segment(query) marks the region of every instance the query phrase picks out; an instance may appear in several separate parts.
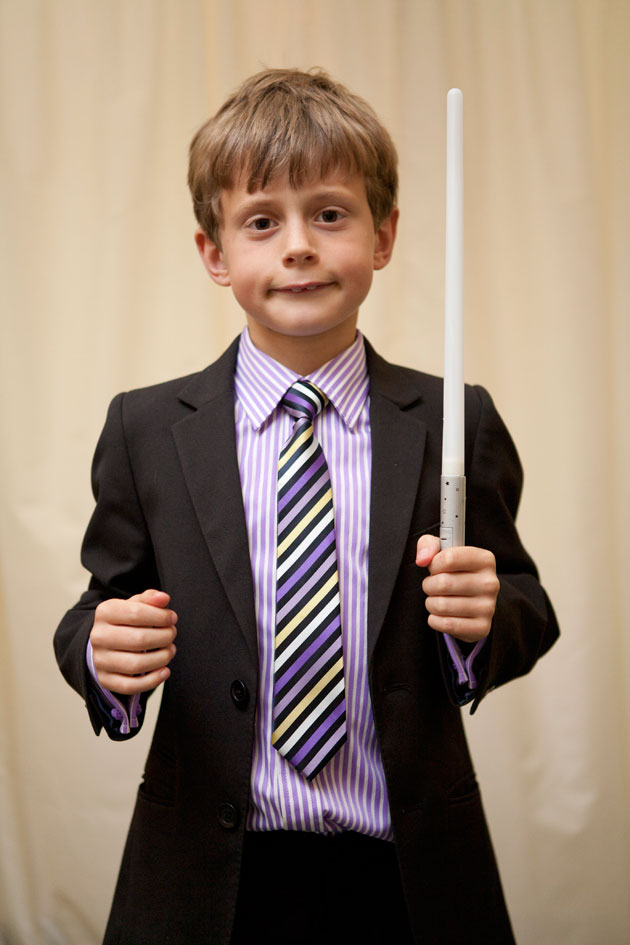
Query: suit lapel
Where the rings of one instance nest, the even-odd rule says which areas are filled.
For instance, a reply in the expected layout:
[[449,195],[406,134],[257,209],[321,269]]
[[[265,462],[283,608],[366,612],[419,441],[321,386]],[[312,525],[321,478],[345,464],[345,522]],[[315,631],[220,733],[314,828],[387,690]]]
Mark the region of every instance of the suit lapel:
[[172,427],[186,484],[209,550],[228,599],[247,642],[252,658],[257,660],[257,637],[253,588],[244,509],[240,484],[235,437],[233,374],[238,344],[237,340],[216,363],[196,377],[179,394],[179,399],[197,409]]
[[409,409],[422,400],[417,384],[411,382],[408,375],[381,359],[366,342],[370,380],[370,413],[372,452],[371,508],[370,515],[368,613],[368,658],[370,662],[389,605],[407,541],[418,490],[428,427]]

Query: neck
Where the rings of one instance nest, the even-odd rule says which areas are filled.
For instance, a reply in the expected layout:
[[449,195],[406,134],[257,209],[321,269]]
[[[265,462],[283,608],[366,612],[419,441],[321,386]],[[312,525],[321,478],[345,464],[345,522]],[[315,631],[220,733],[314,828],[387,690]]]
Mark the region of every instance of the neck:
[[264,330],[260,331],[260,326],[249,324],[250,337],[255,346],[264,353],[302,377],[309,375],[351,346],[356,338],[356,320],[350,325],[343,325],[344,331],[302,336],[290,336]]

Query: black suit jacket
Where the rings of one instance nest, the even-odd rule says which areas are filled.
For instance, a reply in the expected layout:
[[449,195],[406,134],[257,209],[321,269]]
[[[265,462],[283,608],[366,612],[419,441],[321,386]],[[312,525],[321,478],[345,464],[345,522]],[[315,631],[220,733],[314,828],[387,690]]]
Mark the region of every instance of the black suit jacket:
[[[64,677],[83,695],[96,733],[107,719],[85,667],[85,650],[97,603],[112,596],[126,597],[150,587],[167,589],[178,614],[178,652],[165,690],[128,838],[105,941],[107,945],[228,944],[239,881],[240,859],[248,800],[258,674],[257,639],[252,580],[235,444],[233,379],[237,342],[214,364],[199,374],[115,398],[95,454],[92,480],[97,504],[85,537],[82,560],[92,576],[88,591],[60,623],[54,643]],[[372,454],[368,627],[369,679],[375,722],[385,770],[396,844],[412,927],[418,943],[506,945],[512,938],[449,666],[440,636],[429,629],[414,548],[420,534],[438,529],[442,418],[442,381],[386,362],[368,346]],[[555,616],[513,524],[521,488],[521,466],[510,438],[485,390],[466,388],[467,543],[493,550],[501,584],[492,631],[484,652],[484,668],[472,711],[490,689],[527,672],[558,636]]]

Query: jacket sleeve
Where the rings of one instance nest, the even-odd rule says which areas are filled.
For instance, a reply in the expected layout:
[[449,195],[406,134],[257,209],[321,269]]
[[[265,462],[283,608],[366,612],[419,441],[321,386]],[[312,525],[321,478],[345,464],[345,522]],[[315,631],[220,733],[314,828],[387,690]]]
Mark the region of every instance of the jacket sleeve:
[[475,687],[465,691],[459,686],[444,645],[440,649],[444,674],[451,697],[459,706],[471,701],[471,714],[475,712],[482,698],[491,690],[530,671],[538,659],[552,646],[560,633],[551,602],[539,581],[536,566],[522,545],[515,523],[523,482],[522,468],[515,446],[488,393],[481,387],[467,388],[467,424],[468,442],[467,467],[466,544],[491,550],[495,556],[500,588],[490,634],[475,660]]
[[110,738],[121,740],[135,735],[142,723],[146,694],[141,700],[137,726],[121,732],[120,719],[112,711],[112,707],[92,678],[87,661],[87,646],[96,608],[100,602],[112,598],[125,599],[150,587],[160,589],[152,542],[139,502],[125,437],[123,420],[125,395],[118,395],[111,403],[104,428],[96,448],[92,470],[92,486],[96,505],[87,529],[82,548],[81,561],[91,575],[88,589],[74,607],[67,612],[56,631],[54,641],[55,655],[64,678],[84,699],[94,731],[98,734],[104,726]]

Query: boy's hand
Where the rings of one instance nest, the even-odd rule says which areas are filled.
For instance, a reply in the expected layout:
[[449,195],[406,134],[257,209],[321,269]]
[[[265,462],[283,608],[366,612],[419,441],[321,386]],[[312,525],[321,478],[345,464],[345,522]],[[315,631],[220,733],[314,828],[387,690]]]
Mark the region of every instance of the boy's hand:
[[171,675],[168,665],[177,651],[173,642],[176,635],[177,614],[166,607],[171,599],[164,591],[146,590],[126,600],[108,599],[97,606],[90,638],[92,646],[94,665],[100,685],[107,690],[126,695],[133,695],[154,689]]
[[419,540],[417,546],[416,565],[429,568],[429,576],[424,579],[422,587],[427,596],[426,605],[429,614],[428,623],[434,629],[466,642],[477,642],[489,634],[495,610],[499,586],[494,555],[486,550],[470,546],[456,547],[440,550],[440,540],[434,536],[424,535]]

